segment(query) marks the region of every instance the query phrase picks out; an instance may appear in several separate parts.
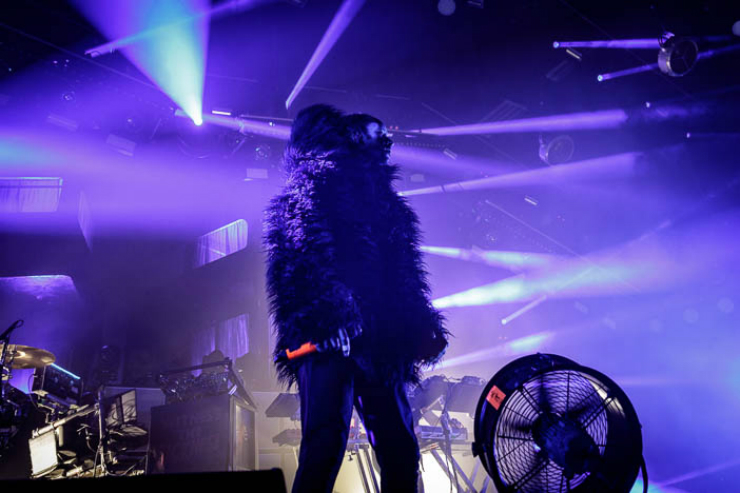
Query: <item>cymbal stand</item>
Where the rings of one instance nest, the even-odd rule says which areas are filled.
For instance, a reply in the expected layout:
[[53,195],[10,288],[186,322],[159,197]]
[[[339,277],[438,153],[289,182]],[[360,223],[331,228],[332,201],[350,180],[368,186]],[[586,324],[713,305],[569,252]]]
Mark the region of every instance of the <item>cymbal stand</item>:
[[[96,452],[96,457],[100,456],[100,468],[103,476],[107,476],[108,473],[105,454],[106,454],[105,442],[107,438],[105,426],[105,420],[103,406],[103,387],[102,384],[98,390],[96,406],[97,410],[99,430],[99,440]],[[97,468],[94,468],[94,476],[97,476]]]
[[6,389],[5,382],[10,380],[11,372],[10,366],[13,361],[6,361],[9,346],[10,336],[12,332],[24,324],[23,319],[17,320],[7,329],[0,335],[0,344],[2,344],[2,349],[0,352],[0,402],[4,402]]

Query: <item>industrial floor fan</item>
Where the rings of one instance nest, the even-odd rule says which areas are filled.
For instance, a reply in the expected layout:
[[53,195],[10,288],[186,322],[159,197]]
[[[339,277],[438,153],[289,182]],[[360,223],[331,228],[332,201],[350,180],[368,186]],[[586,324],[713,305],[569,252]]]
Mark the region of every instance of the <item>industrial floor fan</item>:
[[643,482],[648,485],[643,461],[641,427],[634,409],[626,395],[612,380],[597,371],[581,366],[567,358],[548,354],[537,354],[520,358],[508,364],[491,379],[483,391],[476,410],[473,452],[481,461],[500,493],[559,493],[569,492],[628,493],[636,480],[639,469],[643,464]]

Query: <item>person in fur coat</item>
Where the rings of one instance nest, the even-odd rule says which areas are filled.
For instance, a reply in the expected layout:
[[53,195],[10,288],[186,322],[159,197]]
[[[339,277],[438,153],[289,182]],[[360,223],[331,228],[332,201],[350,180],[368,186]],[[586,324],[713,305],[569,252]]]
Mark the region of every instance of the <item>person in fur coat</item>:
[[267,289],[277,334],[275,356],[310,342],[335,341],[341,332],[351,339],[342,351],[315,353],[297,360],[277,362],[278,377],[289,385],[297,382],[301,403],[302,443],[293,492],[331,492],[346,448],[353,403],[363,421],[380,466],[382,491],[416,492],[419,454],[405,384],[419,382],[421,369],[438,361],[446,350],[448,334],[441,314],[430,305],[430,291],[419,248],[420,236],[417,216],[392,187],[399,169],[388,163],[392,143],[382,122],[368,114],[347,115],[328,105],[315,105],[302,110],[294,121],[284,158],[288,178],[283,192],[273,198],[266,212]]

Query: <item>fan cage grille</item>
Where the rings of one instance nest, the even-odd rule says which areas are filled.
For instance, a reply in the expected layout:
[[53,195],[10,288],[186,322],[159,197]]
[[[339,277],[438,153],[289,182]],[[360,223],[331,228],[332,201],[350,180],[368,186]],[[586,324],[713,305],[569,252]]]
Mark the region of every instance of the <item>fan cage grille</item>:
[[608,412],[624,415],[623,410],[617,399],[610,395],[607,387],[593,376],[573,370],[550,371],[536,376],[516,389],[504,403],[495,429],[494,446],[495,458],[502,481],[513,491],[525,493],[557,493],[570,491],[585,481],[589,477],[589,472],[575,475],[569,480],[565,478],[563,469],[543,452],[534,441],[532,426],[539,415],[543,412],[541,404],[542,399],[549,403],[550,411],[558,416],[568,415],[576,420],[597,445],[602,456],[605,451],[608,429]]

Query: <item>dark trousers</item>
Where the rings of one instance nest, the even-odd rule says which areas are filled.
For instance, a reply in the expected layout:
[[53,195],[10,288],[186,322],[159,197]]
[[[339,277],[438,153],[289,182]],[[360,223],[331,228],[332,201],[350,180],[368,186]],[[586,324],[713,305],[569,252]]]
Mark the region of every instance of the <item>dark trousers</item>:
[[420,456],[417,440],[413,428],[412,416],[404,384],[373,381],[352,359],[333,354],[309,356],[300,369],[298,381],[301,407],[302,435],[298,467],[292,493],[331,493],[345,454],[353,405],[357,408],[375,452],[380,469],[382,493],[403,492],[417,492],[418,465]]

